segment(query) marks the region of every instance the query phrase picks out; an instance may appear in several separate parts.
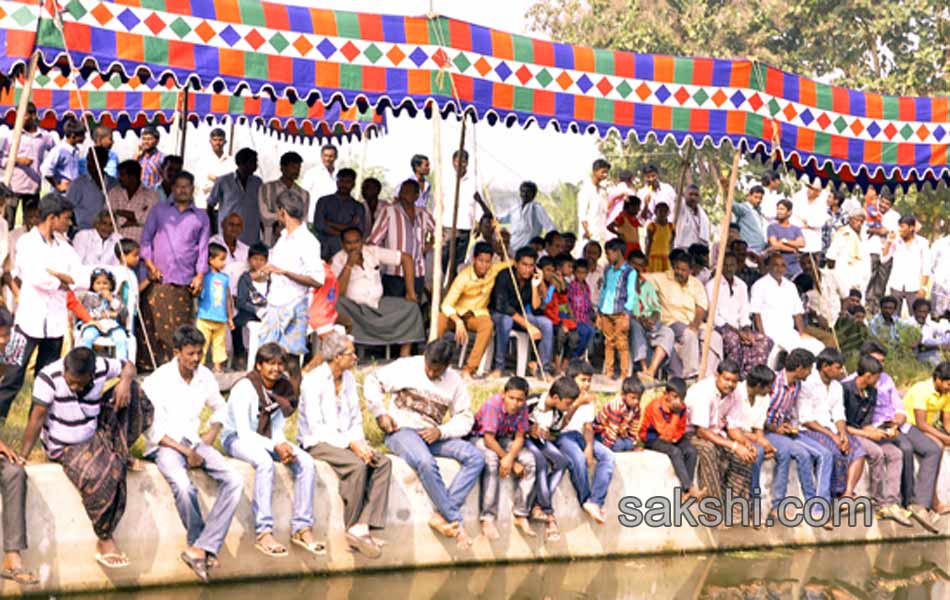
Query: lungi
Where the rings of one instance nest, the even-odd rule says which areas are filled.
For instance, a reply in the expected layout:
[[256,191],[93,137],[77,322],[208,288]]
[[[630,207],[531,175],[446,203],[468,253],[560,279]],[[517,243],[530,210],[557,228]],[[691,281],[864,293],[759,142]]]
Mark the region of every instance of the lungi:
[[161,365],[171,360],[174,354],[172,335],[180,325],[195,325],[194,298],[187,286],[167,284],[152,284],[140,297],[140,308],[144,327],[137,327],[135,331],[138,342],[137,361],[140,367],[149,369],[153,367],[145,340],[146,333],[148,334],[156,365]]
[[365,345],[384,345],[420,342],[425,341],[425,336],[421,313],[417,304],[401,298],[382,296],[377,310],[365,304],[359,304],[345,297],[338,298],[337,307],[338,314],[349,317],[352,322],[351,333],[355,343]]
[[307,333],[309,321],[309,294],[296,303],[280,306],[267,305],[261,320],[261,327],[259,337],[259,345],[276,341],[288,354],[303,355],[307,353]]

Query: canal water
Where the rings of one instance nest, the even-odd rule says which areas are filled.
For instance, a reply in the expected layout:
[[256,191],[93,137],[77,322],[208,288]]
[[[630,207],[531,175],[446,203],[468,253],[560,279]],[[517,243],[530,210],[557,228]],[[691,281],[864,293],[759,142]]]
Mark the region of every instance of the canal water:
[[85,595],[74,598],[113,600],[358,600],[409,600],[483,598],[547,599],[760,600],[880,600],[893,598],[911,600],[950,600],[950,542],[939,541],[775,550],[721,554],[526,564],[486,567],[466,567],[344,576],[272,580],[210,586],[167,588],[124,593]]

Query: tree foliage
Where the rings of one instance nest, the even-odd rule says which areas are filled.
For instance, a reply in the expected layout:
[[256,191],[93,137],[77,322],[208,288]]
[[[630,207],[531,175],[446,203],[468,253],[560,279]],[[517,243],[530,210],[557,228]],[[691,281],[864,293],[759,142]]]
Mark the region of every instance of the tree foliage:
[[[895,95],[950,95],[950,9],[945,0],[902,0],[884,3],[872,0],[800,0],[791,3],[775,0],[538,0],[527,13],[533,27],[557,40],[575,44],[646,53],[727,58],[744,57],[832,84]],[[682,154],[672,143],[632,143],[607,138],[601,149],[618,167],[637,167],[655,161],[666,171],[665,179],[675,184],[683,165]],[[729,165],[729,150],[700,148],[687,175],[688,180],[700,184],[706,197],[725,192],[720,178]],[[911,192],[901,197],[897,209],[918,215],[927,232],[940,232],[947,206],[945,185],[935,191]]]

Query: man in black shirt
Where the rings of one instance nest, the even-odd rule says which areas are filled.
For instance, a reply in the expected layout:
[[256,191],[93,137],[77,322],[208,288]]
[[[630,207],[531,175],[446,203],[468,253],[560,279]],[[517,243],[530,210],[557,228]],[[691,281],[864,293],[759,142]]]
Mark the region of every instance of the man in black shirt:
[[845,409],[848,432],[857,436],[865,452],[870,478],[871,499],[875,506],[877,519],[890,519],[908,527],[912,526],[911,513],[900,506],[901,496],[900,492],[903,458],[900,448],[894,444],[884,442],[897,436],[897,428],[879,428],[872,425],[877,396],[876,385],[883,370],[882,363],[870,356],[864,356],[859,361],[855,378],[843,384]]
[[[536,269],[537,254],[530,246],[518,250],[515,256],[514,280],[510,270],[503,271],[496,279],[491,296],[490,309],[495,331],[494,365],[490,378],[500,377],[506,363],[509,337],[513,328],[527,332],[536,342],[541,361],[546,371],[550,372],[553,343],[553,325],[549,319],[533,313],[542,308],[543,282],[541,272]],[[525,312],[522,312],[521,303],[523,303]]]

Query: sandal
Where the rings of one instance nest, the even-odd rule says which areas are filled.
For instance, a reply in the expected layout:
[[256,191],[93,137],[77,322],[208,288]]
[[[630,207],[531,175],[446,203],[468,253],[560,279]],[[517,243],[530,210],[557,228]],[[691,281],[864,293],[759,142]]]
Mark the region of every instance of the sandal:
[[192,570],[202,583],[208,583],[209,579],[205,559],[196,559],[192,557],[186,552],[182,552],[180,555],[180,559]]
[[130,563],[126,553],[95,553],[95,561],[105,568],[110,569],[118,569],[128,567]]
[[545,540],[549,542],[556,542],[560,541],[561,537],[560,531],[558,525],[556,521],[552,519],[548,521],[545,530]]
[[308,542],[301,537],[302,531],[299,531],[291,536],[291,543],[300,547],[314,555],[321,555],[326,554],[326,544],[322,542],[318,542],[314,541]]
[[22,567],[11,569],[4,569],[0,570],[0,578],[10,580],[22,585],[35,585],[39,583],[39,580],[35,574],[31,571]]
[[206,552],[206,557],[205,561],[206,567],[209,572],[213,569],[220,567],[220,563],[216,556],[210,552]]
[[286,557],[288,553],[287,549],[282,545],[275,541],[275,542],[268,544],[263,543],[262,541],[265,537],[273,535],[269,531],[259,534],[256,539],[255,549],[268,556],[273,557]]

